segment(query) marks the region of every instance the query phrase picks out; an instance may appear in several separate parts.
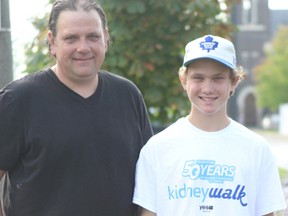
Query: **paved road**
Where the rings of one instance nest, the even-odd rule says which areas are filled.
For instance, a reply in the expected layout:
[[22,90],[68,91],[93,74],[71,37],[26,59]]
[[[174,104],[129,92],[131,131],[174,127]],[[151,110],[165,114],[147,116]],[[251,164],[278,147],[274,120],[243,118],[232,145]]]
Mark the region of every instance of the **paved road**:
[[[279,135],[279,133],[275,132],[270,132],[258,130],[254,132],[258,133],[267,139],[271,146],[272,151],[273,151],[276,156],[279,167],[280,167],[284,168],[288,170],[288,136]],[[282,180],[283,189],[286,200],[287,205],[288,207],[288,176]],[[277,213],[277,216],[288,216],[288,209],[285,210]]]
[[255,130],[255,132],[261,135],[267,139],[271,146],[271,148],[275,155],[276,155],[279,167],[280,167],[284,168],[288,170],[288,136],[285,136],[281,135],[277,132],[265,131],[259,130]]

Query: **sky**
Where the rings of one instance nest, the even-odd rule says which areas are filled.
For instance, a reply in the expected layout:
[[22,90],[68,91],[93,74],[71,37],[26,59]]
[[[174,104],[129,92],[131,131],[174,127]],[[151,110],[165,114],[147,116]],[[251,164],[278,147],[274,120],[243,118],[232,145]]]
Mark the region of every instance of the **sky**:
[[24,45],[28,43],[36,36],[36,32],[31,22],[31,18],[38,16],[40,17],[45,14],[46,11],[50,9],[49,7],[46,7],[48,0],[24,0],[22,1],[16,0],[9,1],[10,12],[10,16],[11,34],[13,54],[14,68],[14,79],[25,75],[21,72],[25,70],[24,61]]
[[[35,37],[36,33],[31,23],[31,18],[37,16],[42,17],[45,12],[50,11],[50,7],[46,6],[48,0],[24,0],[22,1],[16,0],[9,1],[10,5],[10,12],[11,32],[14,62],[17,62],[14,66],[15,73],[14,78],[17,78],[23,75],[20,71],[23,71],[25,67],[23,66],[24,48],[24,44],[28,43]],[[269,5],[270,9],[288,9],[288,0],[269,0]]]

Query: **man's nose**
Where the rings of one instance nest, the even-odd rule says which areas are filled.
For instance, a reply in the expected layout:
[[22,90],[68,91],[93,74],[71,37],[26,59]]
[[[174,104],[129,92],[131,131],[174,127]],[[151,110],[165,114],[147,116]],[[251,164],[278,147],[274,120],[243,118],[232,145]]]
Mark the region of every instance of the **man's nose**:
[[89,51],[89,47],[88,43],[85,39],[82,39],[81,41],[80,39],[77,49],[78,52],[85,52]]

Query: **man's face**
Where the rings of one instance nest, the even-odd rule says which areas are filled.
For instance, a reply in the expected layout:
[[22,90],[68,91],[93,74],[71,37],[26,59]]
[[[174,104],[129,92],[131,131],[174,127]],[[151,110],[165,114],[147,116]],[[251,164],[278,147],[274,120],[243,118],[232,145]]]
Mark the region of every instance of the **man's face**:
[[96,10],[85,11],[81,10],[77,11],[62,11],[59,16],[57,23],[57,35],[54,37],[51,32],[48,33],[48,37],[52,55],[56,56],[57,66],[57,74],[69,82],[81,82],[95,78],[105,58],[105,54],[107,49],[108,30],[103,30],[100,17]]

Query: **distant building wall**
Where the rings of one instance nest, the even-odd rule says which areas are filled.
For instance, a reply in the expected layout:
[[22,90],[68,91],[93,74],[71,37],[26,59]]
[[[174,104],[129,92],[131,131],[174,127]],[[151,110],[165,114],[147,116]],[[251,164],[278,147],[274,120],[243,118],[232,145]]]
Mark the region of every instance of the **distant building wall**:
[[255,84],[255,80],[253,75],[253,71],[256,66],[260,64],[265,57],[264,47],[271,43],[274,36],[280,25],[288,25],[288,10],[269,10],[268,5],[268,0],[242,0],[234,6],[232,13],[232,22],[239,28],[234,34],[233,41],[235,45],[237,58],[237,63],[243,67],[247,75],[247,79],[240,84],[233,98],[230,99],[228,109],[229,114],[231,117],[247,126],[261,126],[263,117],[267,114],[268,109],[261,109],[257,107],[257,96],[254,89]]
[[[235,5],[232,16],[232,22],[237,25],[238,29],[234,35],[234,42],[236,50],[237,64],[243,67],[247,75],[247,79],[240,84],[237,90],[236,99],[230,101],[229,105],[231,108],[229,114],[238,121],[244,124],[244,125],[254,127],[259,125],[261,118],[259,114],[261,111],[257,108],[256,103],[257,98],[254,89],[254,81],[253,70],[261,61],[265,57],[264,48],[265,44],[269,42],[270,38],[270,15],[268,5],[268,0],[242,0],[240,3]],[[233,113],[232,110],[237,110],[237,113]]]

